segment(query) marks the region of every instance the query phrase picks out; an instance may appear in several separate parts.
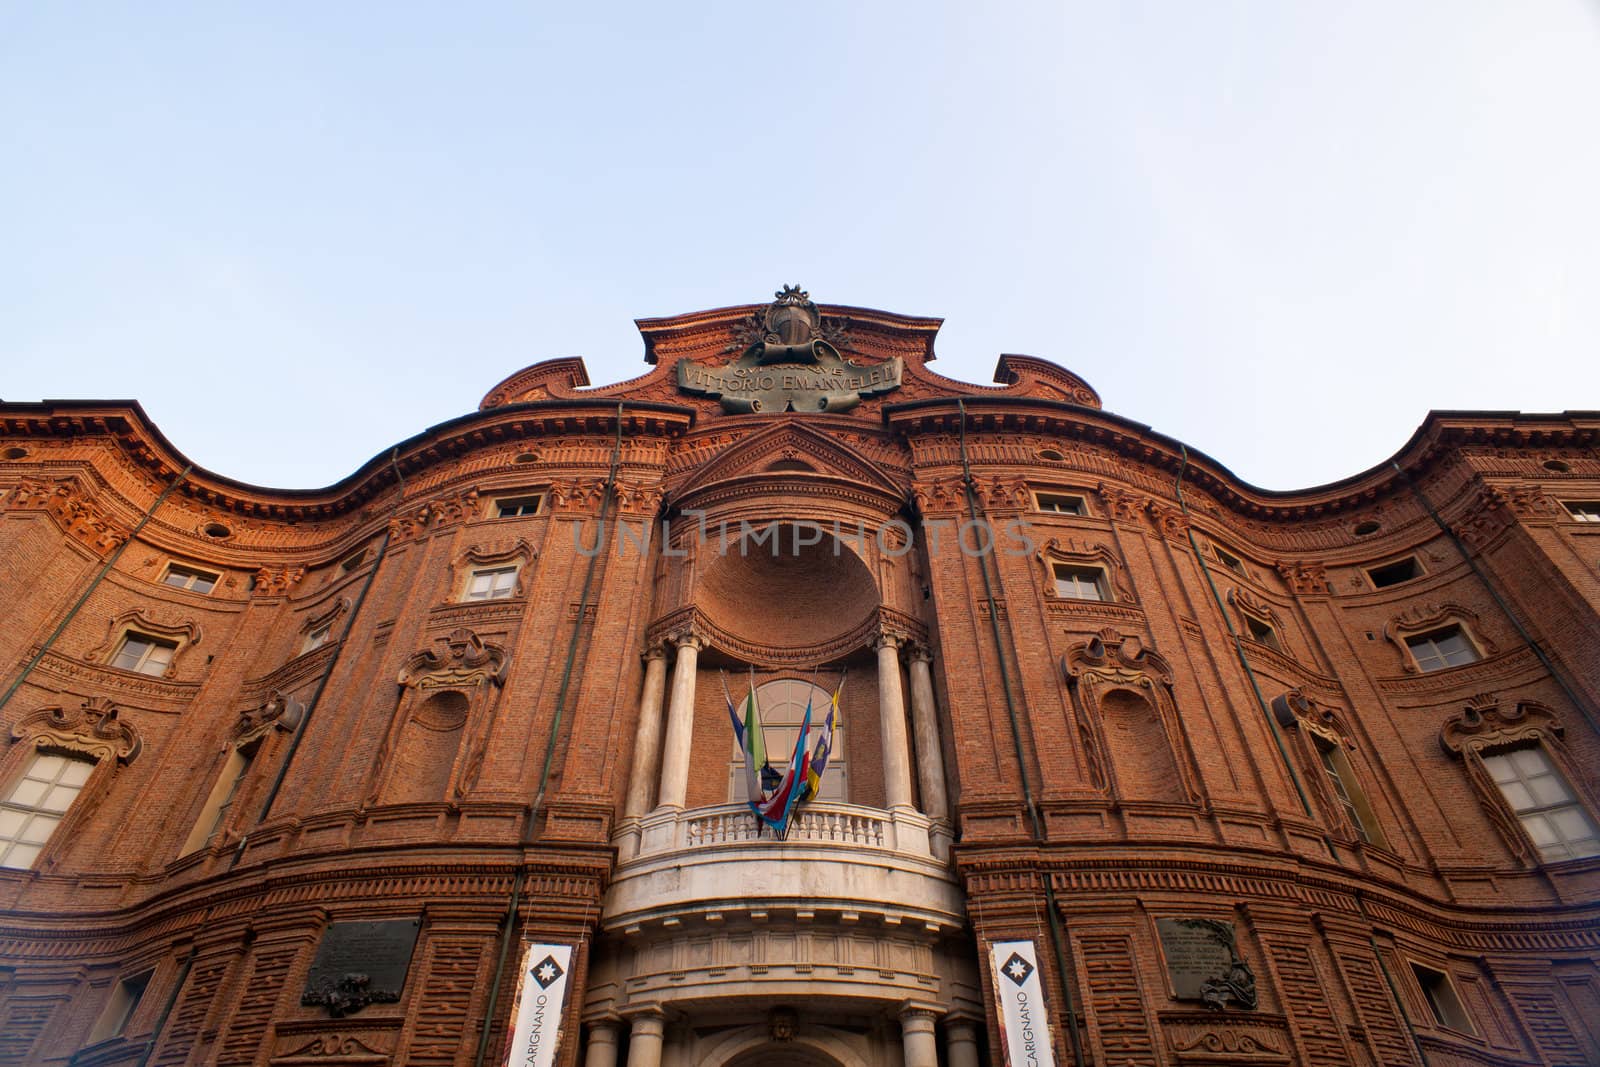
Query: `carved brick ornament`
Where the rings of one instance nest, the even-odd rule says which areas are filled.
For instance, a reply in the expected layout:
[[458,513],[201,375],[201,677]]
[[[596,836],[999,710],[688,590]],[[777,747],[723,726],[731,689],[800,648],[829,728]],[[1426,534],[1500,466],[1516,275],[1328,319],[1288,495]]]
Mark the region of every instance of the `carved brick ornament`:
[[142,741],[138,732],[131,724],[121,721],[118,706],[102,697],[90,697],[73,711],[59,706],[43,708],[21,719],[11,730],[12,741],[28,740],[35,748],[60,748],[85,754],[97,759],[112,758],[122,764],[132,763],[142,749]]

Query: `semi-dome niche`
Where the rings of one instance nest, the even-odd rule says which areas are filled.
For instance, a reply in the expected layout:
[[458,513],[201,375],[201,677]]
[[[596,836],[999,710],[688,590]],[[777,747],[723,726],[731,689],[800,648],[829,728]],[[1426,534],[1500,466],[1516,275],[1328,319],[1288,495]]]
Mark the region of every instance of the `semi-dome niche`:
[[740,540],[729,540],[724,551],[719,543],[698,582],[693,601],[700,617],[727,648],[761,662],[817,662],[842,654],[866,639],[875,622],[880,599],[871,572],[850,545],[820,527],[802,523],[760,525]]

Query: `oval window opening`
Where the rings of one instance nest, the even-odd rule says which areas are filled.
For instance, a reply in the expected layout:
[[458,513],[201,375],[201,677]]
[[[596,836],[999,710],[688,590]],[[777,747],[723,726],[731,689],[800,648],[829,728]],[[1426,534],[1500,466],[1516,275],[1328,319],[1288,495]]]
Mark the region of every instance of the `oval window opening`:
[[203,533],[208,537],[220,539],[230,537],[232,531],[228,526],[215,522],[206,524],[203,528]]
[[1357,525],[1354,529],[1355,536],[1367,536],[1377,532],[1381,527],[1380,523],[1372,520],[1368,520]]
[[536,454],[531,452],[524,452],[517,455],[513,462],[517,464],[526,464],[536,462],[538,458]]
[[6,460],[19,460],[24,458],[29,454],[27,448],[17,447],[10,447],[5,450],[3,454]]
[[1566,462],[1559,460],[1548,460],[1543,465],[1544,468],[1553,472],[1564,473],[1569,471],[1570,467]]
[[1055,449],[1048,448],[1039,450],[1036,454],[1038,458],[1049,461],[1060,461],[1064,459],[1063,453]]

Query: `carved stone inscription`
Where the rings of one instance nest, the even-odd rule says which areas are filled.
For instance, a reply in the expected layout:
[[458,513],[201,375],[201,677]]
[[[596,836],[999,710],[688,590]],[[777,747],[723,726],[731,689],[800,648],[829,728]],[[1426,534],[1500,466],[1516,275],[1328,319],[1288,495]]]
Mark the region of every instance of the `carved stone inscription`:
[[302,994],[301,1004],[326,1007],[332,1016],[341,1017],[374,1003],[394,1003],[400,1000],[420,925],[420,918],[335,923],[325,931]]
[[1248,964],[1236,953],[1233,923],[1212,919],[1182,919],[1162,918],[1157,920],[1157,929],[1175,999],[1202,1001],[1208,1009],[1223,1010],[1231,1005],[1248,1010],[1256,1008],[1254,976]]

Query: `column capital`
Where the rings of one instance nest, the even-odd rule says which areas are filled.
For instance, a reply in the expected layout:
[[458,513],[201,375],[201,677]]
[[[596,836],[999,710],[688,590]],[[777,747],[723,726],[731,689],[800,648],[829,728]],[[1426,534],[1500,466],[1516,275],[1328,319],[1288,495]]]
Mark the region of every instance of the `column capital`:
[[907,645],[908,658],[913,662],[919,662],[930,665],[933,659],[931,650],[924,642],[912,640]]
[[657,640],[649,643],[641,652],[641,659],[647,663],[652,660],[661,660],[666,658],[667,654],[664,640]]
[[704,649],[707,643],[703,636],[691,629],[686,629],[672,634],[667,638],[676,648],[680,649],[691,646],[697,652]]
[[633,1013],[628,1013],[627,1018],[630,1025],[630,1030],[633,1035],[654,1035],[658,1036],[664,1033],[665,1021],[665,1014],[659,1006],[652,1006]]
[[900,634],[886,630],[880,631],[875,640],[873,646],[875,650],[881,650],[885,648],[899,649],[906,642],[906,638]]
[[906,1006],[897,1014],[903,1028],[916,1031],[931,1032],[939,1015],[936,1011],[930,1008],[921,1006]]

